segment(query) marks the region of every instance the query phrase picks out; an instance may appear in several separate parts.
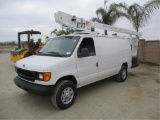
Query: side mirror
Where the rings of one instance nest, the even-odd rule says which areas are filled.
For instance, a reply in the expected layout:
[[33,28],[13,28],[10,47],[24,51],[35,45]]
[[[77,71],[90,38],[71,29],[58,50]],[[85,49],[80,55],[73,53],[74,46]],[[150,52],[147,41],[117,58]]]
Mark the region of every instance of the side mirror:
[[79,58],[84,57],[88,57],[89,55],[89,50],[86,48],[82,48],[81,51],[81,53],[78,53],[78,56]]

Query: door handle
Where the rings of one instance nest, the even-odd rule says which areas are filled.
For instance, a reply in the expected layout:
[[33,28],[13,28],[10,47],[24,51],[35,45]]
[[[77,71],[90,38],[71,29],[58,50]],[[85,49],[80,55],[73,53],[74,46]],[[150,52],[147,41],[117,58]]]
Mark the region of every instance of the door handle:
[[96,67],[98,67],[98,62],[96,62]]

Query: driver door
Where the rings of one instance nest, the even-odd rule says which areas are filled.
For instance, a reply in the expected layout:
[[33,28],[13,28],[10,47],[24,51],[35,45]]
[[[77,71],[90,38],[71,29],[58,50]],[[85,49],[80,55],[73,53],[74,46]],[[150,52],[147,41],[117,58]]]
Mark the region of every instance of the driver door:
[[[97,59],[96,52],[94,44],[94,42],[93,38],[84,38],[81,43],[78,49],[77,54],[76,62],[77,64],[78,74],[80,82],[80,86],[83,86],[91,83],[96,81],[98,78],[98,64]],[[85,57],[81,57],[81,58],[78,57],[78,53],[81,53],[81,49],[83,48],[87,48],[89,52],[89,56]]]

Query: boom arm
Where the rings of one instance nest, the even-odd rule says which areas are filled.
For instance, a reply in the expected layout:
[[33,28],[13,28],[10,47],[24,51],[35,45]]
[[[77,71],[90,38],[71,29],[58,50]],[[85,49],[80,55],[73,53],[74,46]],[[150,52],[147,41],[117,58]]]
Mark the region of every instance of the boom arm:
[[95,27],[96,28],[102,29],[105,30],[117,32],[121,33],[125,33],[130,35],[134,35],[141,36],[142,34],[142,33],[129,30],[121,28],[115,27],[112,26],[99,23],[90,21],[91,25]]
[[121,28],[115,27],[108,25],[103,24],[96,22],[91,21],[87,21],[82,18],[79,18],[75,16],[70,15],[66,13],[59,11],[56,14],[55,12],[55,16],[54,14],[56,22],[65,27],[68,27],[76,30],[81,31],[91,32],[91,27],[97,28],[105,30],[117,32],[121,33],[125,33],[131,35],[141,36],[142,34],[142,33],[129,30]]

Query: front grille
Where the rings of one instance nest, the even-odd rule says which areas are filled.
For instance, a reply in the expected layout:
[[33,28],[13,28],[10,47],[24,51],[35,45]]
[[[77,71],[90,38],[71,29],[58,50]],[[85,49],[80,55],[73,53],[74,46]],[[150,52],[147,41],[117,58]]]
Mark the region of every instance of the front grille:
[[30,71],[18,68],[16,68],[16,71],[19,77],[26,79],[26,80],[34,82],[37,77],[38,77],[38,73],[34,71]]

